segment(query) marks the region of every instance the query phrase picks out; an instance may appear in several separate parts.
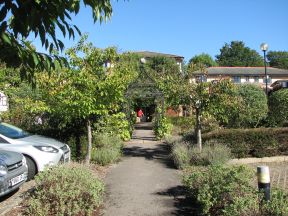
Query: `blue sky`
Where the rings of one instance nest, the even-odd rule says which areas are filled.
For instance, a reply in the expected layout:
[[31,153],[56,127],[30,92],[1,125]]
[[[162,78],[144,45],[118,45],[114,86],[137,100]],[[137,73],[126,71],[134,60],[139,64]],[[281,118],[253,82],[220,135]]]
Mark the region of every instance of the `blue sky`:
[[[249,47],[256,50],[261,53],[259,46],[263,42],[269,43],[269,50],[278,51],[288,51],[288,0],[176,0],[132,0],[126,1],[122,0],[116,1],[112,0],[113,8],[113,15],[111,20],[106,23],[101,24],[93,24],[90,8],[82,8],[79,14],[73,20],[83,33],[88,32],[90,41],[97,47],[104,48],[110,46],[116,46],[121,51],[141,51],[145,50],[179,55],[184,56],[186,61],[195,55],[203,53],[208,53],[214,58],[220,52],[220,48],[226,43],[236,40],[242,41]],[[66,49],[76,43],[77,39],[75,41],[64,39]],[[41,50],[39,42],[35,41],[35,46]]]

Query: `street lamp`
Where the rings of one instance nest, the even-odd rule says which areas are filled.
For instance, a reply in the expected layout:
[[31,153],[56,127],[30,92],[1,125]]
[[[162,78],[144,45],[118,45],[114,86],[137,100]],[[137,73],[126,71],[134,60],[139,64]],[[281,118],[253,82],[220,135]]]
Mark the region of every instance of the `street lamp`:
[[260,49],[263,51],[264,55],[264,59],[265,75],[265,90],[267,96],[268,94],[268,77],[267,73],[266,58],[266,52],[268,49],[268,45],[267,43],[263,43],[260,45]]

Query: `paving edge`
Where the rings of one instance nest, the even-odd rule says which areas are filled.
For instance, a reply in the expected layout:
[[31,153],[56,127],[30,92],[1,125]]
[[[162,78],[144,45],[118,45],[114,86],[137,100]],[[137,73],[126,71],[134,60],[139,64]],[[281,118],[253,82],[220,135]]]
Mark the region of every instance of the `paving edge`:
[[274,156],[276,157],[271,157],[255,158],[245,158],[237,159],[233,159],[228,162],[228,164],[243,164],[258,163],[262,163],[279,162],[288,162],[288,156]]

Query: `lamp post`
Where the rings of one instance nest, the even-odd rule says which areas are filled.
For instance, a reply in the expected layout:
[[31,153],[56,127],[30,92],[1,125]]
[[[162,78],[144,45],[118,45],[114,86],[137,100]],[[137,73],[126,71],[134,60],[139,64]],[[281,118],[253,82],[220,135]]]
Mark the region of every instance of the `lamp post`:
[[263,51],[264,55],[264,59],[265,75],[265,92],[267,96],[268,94],[268,77],[267,73],[266,58],[266,52],[268,49],[268,45],[267,43],[263,43],[260,45],[260,49]]

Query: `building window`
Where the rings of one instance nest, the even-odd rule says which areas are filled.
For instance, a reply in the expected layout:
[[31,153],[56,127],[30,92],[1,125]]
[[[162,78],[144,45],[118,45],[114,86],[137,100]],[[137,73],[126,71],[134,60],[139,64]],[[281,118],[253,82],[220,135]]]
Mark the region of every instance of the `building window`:
[[233,76],[232,79],[234,80],[231,80],[235,83],[241,83],[241,77],[239,76]]
[[200,75],[202,76],[196,76],[196,82],[207,82],[207,77],[204,75]]
[[245,82],[249,82],[249,76],[245,76]]
[[254,82],[257,83],[259,83],[259,77],[257,76],[254,77]]

